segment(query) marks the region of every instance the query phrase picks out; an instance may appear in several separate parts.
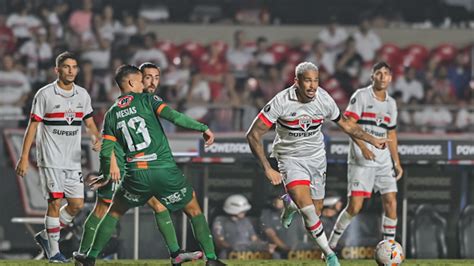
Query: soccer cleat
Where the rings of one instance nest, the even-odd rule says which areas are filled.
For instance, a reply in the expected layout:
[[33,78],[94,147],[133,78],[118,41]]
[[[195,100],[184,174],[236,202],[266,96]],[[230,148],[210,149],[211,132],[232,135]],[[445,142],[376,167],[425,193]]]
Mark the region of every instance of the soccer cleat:
[[208,266],[225,266],[226,264],[221,261],[217,259],[213,260],[207,260],[205,265]]
[[182,264],[180,263],[191,261],[200,259],[203,257],[203,253],[200,251],[191,252],[187,252],[182,250],[180,250],[177,256],[171,258],[171,262],[173,266],[178,266]]
[[337,257],[335,253],[331,253],[333,254],[328,255],[326,259],[326,265],[329,266],[340,266],[340,264]]
[[76,252],[74,256],[74,259],[79,262],[84,266],[95,266],[95,258],[87,257],[87,255]]
[[70,261],[61,253],[59,252],[57,253],[53,256],[49,258],[49,263],[67,263]]
[[297,211],[297,209],[295,208],[290,196],[288,194],[284,194],[281,198],[283,200],[284,206],[283,210],[280,217],[283,227],[288,229],[290,226],[292,222],[293,218]]
[[50,257],[49,240],[42,237],[42,231],[41,231],[35,235],[34,238],[36,242],[40,247],[42,250],[46,258],[47,259],[51,258]]

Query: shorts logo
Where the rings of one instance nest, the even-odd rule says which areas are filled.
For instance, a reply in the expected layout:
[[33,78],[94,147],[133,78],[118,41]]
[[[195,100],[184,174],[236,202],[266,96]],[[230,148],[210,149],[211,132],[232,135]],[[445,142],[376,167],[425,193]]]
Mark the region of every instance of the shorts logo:
[[377,126],[379,126],[384,120],[384,115],[380,113],[379,112],[376,116],[376,120],[375,121]]
[[141,196],[131,193],[124,188],[122,186],[121,190],[123,191],[123,195],[127,200],[135,202],[139,202],[139,197]]
[[299,126],[305,131],[307,131],[310,126],[311,126],[312,122],[312,121],[311,117],[307,116],[303,116],[299,118]]
[[119,99],[117,103],[118,107],[123,108],[124,108],[130,105],[134,97],[132,95],[129,95],[125,96]]
[[165,202],[166,205],[173,204],[177,202],[180,202],[186,195],[187,190],[188,189],[184,188],[183,189],[168,196],[161,199]]

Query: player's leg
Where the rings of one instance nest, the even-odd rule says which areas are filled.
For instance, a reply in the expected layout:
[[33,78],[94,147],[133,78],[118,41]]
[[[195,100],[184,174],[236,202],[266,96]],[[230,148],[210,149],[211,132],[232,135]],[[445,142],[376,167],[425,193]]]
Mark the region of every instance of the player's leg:
[[107,212],[107,211],[110,206],[111,200],[102,198],[98,196],[94,208],[86,219],[83,226],[83,232],[79,248],[79,253],[85,253],[89,250],[93,240],[94,235],[96,231],[98,225]]
[[391,166],[384,166],[378,168],[377,174],[375,179],[374,190],[380,192],[382,196],[382,201],[384,212],[382,220],[382,232],[385,239],[395,239],[396,234],[397,220],[397,186],[396,179],[393,177],[392,168]]
[[330,247],[335,249],[341,237],[353,218],[359,213],[363,206],[364,200],[366,198],[370,198],[374,185],[376,168],[370,167],[366,167],[349,164],[348,167],[348,202],[345,208],[340,213],[332,231],[329,240]]
[[199,243],[206,256],[207,260],[216,260],[217,256],[215,250],[215,248],[212,236],[209,226],[202,212],[199,204],[196,197],[195,193],[193,191],[191,200],[187,203],[183,210],[191,221],[194,236]]
[[171,219],[170,213],[166,207],[162,204],[153,196],[147,203],[154,211],[155,220],[156,224],[164,239],[170,253],[178,252],[180,248],[178,242],[175,229],[173,223]]

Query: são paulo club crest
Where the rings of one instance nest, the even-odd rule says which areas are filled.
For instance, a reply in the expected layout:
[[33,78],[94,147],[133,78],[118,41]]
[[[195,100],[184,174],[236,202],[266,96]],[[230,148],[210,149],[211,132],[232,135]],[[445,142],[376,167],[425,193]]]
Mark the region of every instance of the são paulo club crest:
[[299,126],[305,131],[307,131],[312,124],[312,120],[311,117],[307,116],[303,116],[299,118]]
[[377,126],[379,126],[384,120],[384,114],[378,113],[376,116],[376,117],[375,121]]
[[64,117],[69,125],[71,125],[75,117],[75,111],[73,109],[69,108],[65,111],[64,116]]
[[131,103],[134,97],[132,95],[129,95],[125,96],[119,99],[117,104],[119,108],[123,108],[128,107]]

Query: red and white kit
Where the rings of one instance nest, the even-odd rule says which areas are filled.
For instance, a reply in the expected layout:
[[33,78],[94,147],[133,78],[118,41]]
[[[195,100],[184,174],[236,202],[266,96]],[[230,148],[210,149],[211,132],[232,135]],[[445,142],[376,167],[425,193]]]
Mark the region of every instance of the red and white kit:
[[280,172],[282,175],[285,186],[288,189],[296,185],[310,185],[311,189],[311,195],[313,199],[324,199],[324,193],[326,173],[326,155],[323,135],[320,128],[325,120],[332,120],[337,122],[340,117],[340,112],[336,104],[329,94],[323,89],[318,87],[316,95],[312,101],[307,103],[302,103],[297,100],[296,87],[292,86],[278,93],[261,111],[258,116],[269,128],[276,122],[276,135],[273,145],[273,149],[272,156],[276,158],[278,162]]
[[83,198],[83,186],[81,170],[81,129],[82,121],[92,115],[91,99],[86,90],[78,85],[74,85],[72,91],[65,91],[58,86],[57,80],[40,89],[36,94],[33,100],[31,115],[31,120],[40,122],[36,136],[37,164],[39,168],[40,177],[44,193],[46,198],[60,198],[64,197],[75,198]]
[[[375,155],[375,160],[368,160],[364,158],[361,150],[351,138],[349,146],[348,163],[348,195],[370,197],[373,190],[382,194],[397,191],[396,181],[393,175],[393,166],[389,149],[378,149],[370,144],[364,143],[369,150]],[[369,86],[358,90],[354,93],[344,114],[347,116],[355,118],[364,131],[378,138],[386,138],[388,131],[396,129],[397,113],[397,109],[395,100],[387,94],[383,102],[376,99],[372,86]]]

